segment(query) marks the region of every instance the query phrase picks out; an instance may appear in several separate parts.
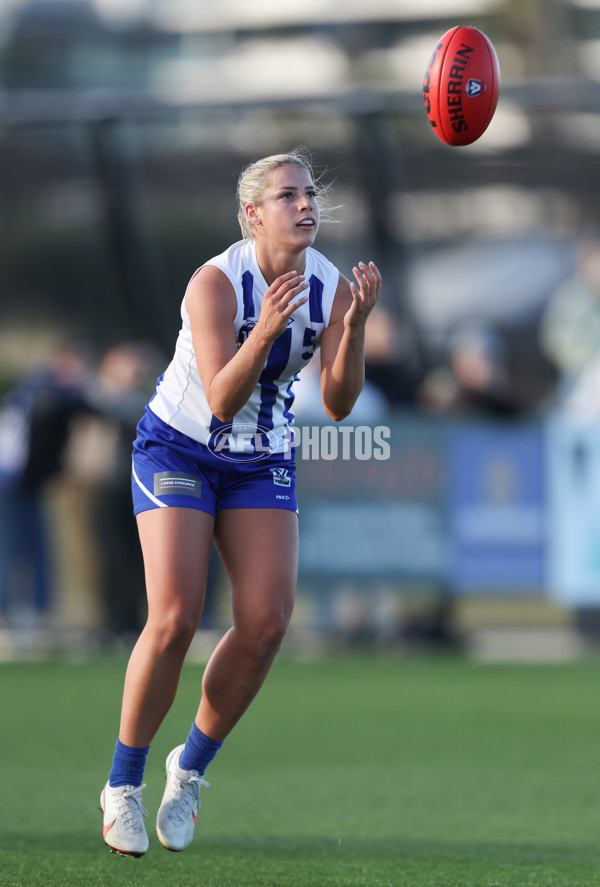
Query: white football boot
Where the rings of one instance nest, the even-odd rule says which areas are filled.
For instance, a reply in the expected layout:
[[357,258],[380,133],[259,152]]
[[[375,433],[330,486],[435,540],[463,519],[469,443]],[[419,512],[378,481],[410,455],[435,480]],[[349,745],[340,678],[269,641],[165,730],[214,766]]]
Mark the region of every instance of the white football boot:
[[167,784],[157,816],[156,829],[159,840],[166,849],[173,851],[182,851],[189,845],[193,837],[198,811],[200,807],[199,791],[201,786],[208,787],[209,783],[196,770],[184,770],[179,767],[179,760],[184,747],[183,743],[171,751],[166,760]]
[[141,856],[147,851],[149,843],[143,820],[147,813],[141,802],[141,792],[147,786],[143,784],[139,786],[128,785],[112,787],[107,783],[101,794],[100,803],[104,815],[103,824],[103,839],[112,851],[121,855]]

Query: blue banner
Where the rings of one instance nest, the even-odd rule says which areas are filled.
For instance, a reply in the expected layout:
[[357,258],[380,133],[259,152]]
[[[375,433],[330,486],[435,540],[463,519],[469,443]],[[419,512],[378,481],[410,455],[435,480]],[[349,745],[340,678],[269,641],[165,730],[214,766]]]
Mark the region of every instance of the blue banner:
[[450,551],[449,578],[452,587],[459,592],[543,592],[545,579],[545,510],[546,504],[543,430],[539,427],[516,427],[464,425],[456,427],[448,436],[448,524]]
[[366,427],[305,426],[298,430],[298,495],[300,518],[300,576],[327,583],[331,577],[414,579],[442,581],[447,569],[447,540],[444,505],[446,473],[444,450],[444,427],[439,423],[412,418],[391,421],[388,426]]

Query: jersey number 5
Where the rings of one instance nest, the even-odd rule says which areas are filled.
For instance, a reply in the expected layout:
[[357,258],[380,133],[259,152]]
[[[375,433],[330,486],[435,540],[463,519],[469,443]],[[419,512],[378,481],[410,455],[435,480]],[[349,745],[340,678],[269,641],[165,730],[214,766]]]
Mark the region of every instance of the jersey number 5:
[[315,340],[317,333],[317,331],[311,328],[305,328],[303,342],[303,347],[310,349],[302,353],[302,359],[308,361],[314,355],[315,349]]

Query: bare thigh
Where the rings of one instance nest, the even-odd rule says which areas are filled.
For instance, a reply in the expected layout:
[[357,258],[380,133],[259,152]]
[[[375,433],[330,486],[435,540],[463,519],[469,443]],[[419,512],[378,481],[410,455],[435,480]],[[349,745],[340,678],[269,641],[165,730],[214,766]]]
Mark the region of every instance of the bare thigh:
[[231,585],[234,627],[238,630],[252,632],[285,629],[291,616],[296,588],[298,561],[298,518],[295,512],[276,509],[250,509],[221,510],[217,516],[215,537],[217,546]]
[[144,561],[149,614],[149,621],[164,620],[168,623],[178,618],[183,622],[189,621],[197,625],[201,615],[204,599],[210,549],[214,530],[214,520],[212,515],[195,509],[171,507],[146,511],[139,514],[137,520]]

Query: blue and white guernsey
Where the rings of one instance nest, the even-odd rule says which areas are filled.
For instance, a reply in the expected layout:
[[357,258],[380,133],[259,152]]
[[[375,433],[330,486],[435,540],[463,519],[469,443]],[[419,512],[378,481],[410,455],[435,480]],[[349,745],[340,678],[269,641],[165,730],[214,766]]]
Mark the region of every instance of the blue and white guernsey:
[[[246,429],[249,446],[254,434],[268,432],[270,452],[283,452],[287,446],[294,417],[292,409],[294,398],[293,384],[299,372],[312,357],[320,342],[322,333],[328,324],[339,277],[339,270],[318,251],[308,247],[304,275],[309,284],[308,301],[294,312],[285,331],[274,341],[257,386],[248,401],[229,424],[236,429]],[[182,324],[172,362],[159,380],[156,393],[149,405],[152,411],[164,421],[189,437],[212,448],[224,423],[210,411],[196,363],[185,295],[181,307]],[[254,241],[246,239],[235,243],[224,252],[205,263],[222,269],[230,281],[236,294],[237,308],[234,324],[238,348],[242,345],[258,321],[263,298],[268,286],[258,265]]]

